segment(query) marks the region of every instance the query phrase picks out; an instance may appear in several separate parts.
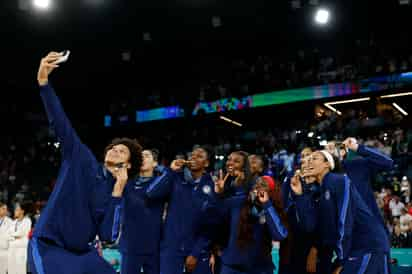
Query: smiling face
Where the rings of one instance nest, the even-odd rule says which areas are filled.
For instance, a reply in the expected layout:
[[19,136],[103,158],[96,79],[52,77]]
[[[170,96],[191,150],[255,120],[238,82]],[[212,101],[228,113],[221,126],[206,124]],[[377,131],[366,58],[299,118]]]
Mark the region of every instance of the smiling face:
[[189,169],[193,172],[197,172],[206,170],[209,165],[208,155],[207,151],[201,148],[197,148],[192,151],[191,156],[189,160],[189,166],[188,164]]
[[228,174],[232,176],[235,176],[236,172],[241,171],[243,171],[245,164],[245,159],[241,154],[234,152],[235,153],[231,153],[228,158],[226,164],[226,169]]
[[313,153],[312,153],[310,157],[307,159],[309,159],[308,164],[305,168],[306,171],[305,176],[312,176],[317,177],[330,171],[330,165],[323,154],[321,152],[317,151]]

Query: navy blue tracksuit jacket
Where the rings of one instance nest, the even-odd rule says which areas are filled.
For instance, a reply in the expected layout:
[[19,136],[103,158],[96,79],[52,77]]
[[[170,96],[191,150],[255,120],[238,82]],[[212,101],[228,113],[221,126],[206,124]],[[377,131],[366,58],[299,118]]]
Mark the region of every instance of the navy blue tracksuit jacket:
[[[214,224],[225,223],[225,220],[229,220],[229,239],[225,247],[223,247],[221,260],[222,262],[222,274],[237,273],[273,273],[274,267],[270,256],[266,257],[267,254],[262,254],[262,246],[263,234],[267,232],[270,234],[273,241],[280,241],[286,238],[288,232],[282,224],[278,215],[271,202],[265,204],[260,211],[256,212],[256,222],[253,226],[253,240],[248,247],[241,249],[238,245],[237,241],[238,235],[238,229],[241,211],[246,201],[248,196],[243,188],[233,188],[232,194],[225,197],[216,198],[214,209]],[[216,233],[221,233],[220,229]]]
[[159,257],[162,222],[162,218],[164,206],[164,199],[149,199],[146,194],[149,189],[151,184],[165,184],[165,181],[169,179],[169,172],[167,168],[159,167],[156,169],[161,172],[159,176],[149,177],[138,177],[136,181],[127,185],[126,186],[123,196],[122,210],[123,214],[122,219],[122,225],[120,241],[120,251],[122,255],[122,274],[136,274],[142,267],[146,274],[158,274],[160,265]]
[[[301,226],[301,222],[297,213],[296,206],[293,193],[290,186],[290,179],[289,177],[284,180],[281,188],[283,205],[288,217],[289,227],[292,236],[290,250],[289,265],[280,265],[280,273],[297,274],[302,274],[306,273],[307,258],[311,247],[317,247],[317,237],[316,232],[306,232]],[[317,183],[311,184],[302,184],[306,198],[314,201],[318,197],[320,189]]]
[[49,123],[54,129],[62,148],[62,163],[55,187],[35,227],[33,238],[30,242],[29,255],[29,261],[34,272],[39,274],[58,273],[66,274],[89,273],[115,273],[113,269],[104,261],[90,245],[97,235],[104,241],[115,241],[118,236],[120,220],[120,208],[121,199],[113,197],[111,195],[115,181],[111,174],[98,162],[93,154],[80,140],[65,113],[51,85],[41,86],[41,97],[46,110]]
[[329,246],[333,245],[338,258],[344,269],[342,273],[384,273],[388,270],[387,266],[388,256],[390,249],[389,243],[386,232],[379,220],[371,211],[347,176],[330,173],[325,175],[321,187],[321,192],[319,203],[315,204],[309,199],[305,199],[304,195],[298,196],[296,199],[298,214],[306,230],[311,231],[318,228],[319,241],[321,245]]
[[359,145],[357,153],[360,156],[350,160],[343,160],[343,166],[352,183],[356,188],[366,204],[372,212],[381,222],[384,225],[383,217],[377,205],[372,188],[372,182],[378,171],[387,171],[393,168],[393,160],[389,157],[375,150],[363,145]]
[[182,273],[186,256],[194,256],[198,260],[196,270],[192,273],[210,273],[209,263],[210,251],[210,234],[206,231],[208,227],[206,218],[202,218],[204,209],[208,207],[211,200],[214,195],[214,183],[210,174],[205,174],[197,180],[193,179],[189,170],[185,167],[182,171],[172,172],[170,179],[165,181],[151,184],[145,195],[152,199],[167,197],[168,205],[167,214],[163,229],[163,235],[161,245],[161,274],[170,274]]

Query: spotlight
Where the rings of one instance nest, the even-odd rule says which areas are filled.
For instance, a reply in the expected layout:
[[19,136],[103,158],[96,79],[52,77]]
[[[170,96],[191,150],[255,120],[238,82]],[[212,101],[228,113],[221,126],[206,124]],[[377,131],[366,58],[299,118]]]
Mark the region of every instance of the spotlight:
[[33,3],[36,8],[40,9],[44,9],[44,10],[49,8],[51,4],[51,0],[34,0]]
[[328,23],[330,18],[330,14],[328,10],[326,9],[318,9],[315,15],[315,22],[321,25],[324,25]]

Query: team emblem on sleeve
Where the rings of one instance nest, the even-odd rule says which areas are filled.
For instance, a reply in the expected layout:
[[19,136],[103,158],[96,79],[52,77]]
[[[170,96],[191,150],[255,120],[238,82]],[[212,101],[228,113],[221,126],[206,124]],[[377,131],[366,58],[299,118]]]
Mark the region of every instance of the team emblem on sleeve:
[[209,195],[211,191],[211,187],[208,185],[204,185],[202,188],[203,193],[208,195],[208,193]]
[[325,194],[325,198],[326,200],[330,200],[330,194],[329,190],[326,190]]

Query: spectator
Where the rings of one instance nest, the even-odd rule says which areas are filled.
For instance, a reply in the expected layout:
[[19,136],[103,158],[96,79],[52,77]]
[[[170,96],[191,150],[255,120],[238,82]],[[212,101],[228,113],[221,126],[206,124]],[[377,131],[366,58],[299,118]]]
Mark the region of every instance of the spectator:
[[401,210],[405,207],[404,205],[400,200],[399,196],[394,196],[392,200],[391,200],[389,204],[389,209],[390,207],[392,217],[394,217],[399,218],[401,215]]
[[406,233],[409,229],[410,225],[409,225],[412,220],[412,216],[410,215],[409,214],[406,208],[402,208],[401,211],[402,213],[400,217],[400,226],[401,232]]
[[411,216],[412,214],[412,202],[409,202],[407,206],[408,212]]
[[8,264],[8,274],[27,274],[27,257],[29,237],[29,233],[32,225],[31,220],[28,216],[30,209],[29,204],[25,203],[26,204],[16,205],[14,217],[16,217],[12,224],[11,228],[8,233],[9,237]]
[[402,199],[405,203],[409,203],[411,198],[411,189],[410,182],[409,182],[407,177],[405,175],[402,179],[401,184],[401,191]]
[[390,203],[392,199],[393,198],[391,189],[387,188],[385,192],[385,195],[383,199],[384,203],[384,211],[385,215],[384,215],[386,219],[390,219],[391,215]]
[[393,232],[391,241],[393,249],[394,248],[403,248],[406,244],[407,239],[405,234],[401,232],[400,226],[398,225],[396,225]]
[[8,214],[7,205],[1,202],[0,203],[0,274],[6,274],[7,272],[7,266],[8,254],[9,244],[8,233],[11,228],[12,222],[12,220],[7,216]]
[[383,217],[385,216],[384,211],[384,203],[383,199],[378,192],[375,192],[375,196],[376,202],[380,211],[381,216]]
[[397,177],[394,177],[393,180],[392,184],[393,188],[393,193],[396,195],[400,195],[401,187],[400,183]]

